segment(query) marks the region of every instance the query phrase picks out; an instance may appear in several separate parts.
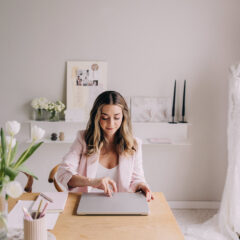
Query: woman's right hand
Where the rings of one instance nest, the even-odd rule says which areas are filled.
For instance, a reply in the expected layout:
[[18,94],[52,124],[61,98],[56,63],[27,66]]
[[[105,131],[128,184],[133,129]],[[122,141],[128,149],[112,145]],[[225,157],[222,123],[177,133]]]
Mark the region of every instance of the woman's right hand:
[[115,181],[114,181],[108,177],[103,177],[105,178],[99,178],[91,179],[90,182],[90,186],[96,188],[104,190],[105,194],[109,195],[107,196],[112,196],[112,192],[117,192],[117,187]]

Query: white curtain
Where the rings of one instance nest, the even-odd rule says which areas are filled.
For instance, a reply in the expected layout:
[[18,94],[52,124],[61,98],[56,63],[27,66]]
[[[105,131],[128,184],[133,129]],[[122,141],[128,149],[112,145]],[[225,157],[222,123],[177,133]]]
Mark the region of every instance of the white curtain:
[[226,180],[223,194],[220,208],[218,213],[212,218],[206,222],[202,224],[192,225],[187,228],[185,240],[239,240],[238,233],[240,233],[240,64],[237,65],[230,68],[231,72],[229,80],[229,95],[228,118],[228,127],[227,131],[228,139],[228,167]]

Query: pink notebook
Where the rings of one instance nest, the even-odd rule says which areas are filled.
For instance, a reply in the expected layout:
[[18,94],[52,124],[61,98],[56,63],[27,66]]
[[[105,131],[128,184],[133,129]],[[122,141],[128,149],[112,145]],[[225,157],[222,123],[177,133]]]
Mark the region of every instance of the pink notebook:
[[42,210],[46,202],[48,202],[48,204],[46,212],[63,212],[65,205],[67,200],[68,194],[67,192],[44,192],[42,193],[54,201],[52,203],[50,202],[40,195],[38,197],[35,201],[32,207],[32,211],[37,211],[40,203],[41,199],[43,200],[42,203],[41,208]]

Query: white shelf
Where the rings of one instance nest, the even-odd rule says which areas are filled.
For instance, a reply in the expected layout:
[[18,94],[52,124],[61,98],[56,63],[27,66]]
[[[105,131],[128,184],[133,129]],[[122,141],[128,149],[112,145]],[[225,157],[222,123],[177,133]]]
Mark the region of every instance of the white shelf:
[[[72,144],[74,140],[74,138],[71,142],[71,140],[63,140],[65,141],[55,140],[55,141],[48,139],[43,139],[40,141],[44,141],[42,142],[49,144],[50,143],[57,144],[55,143],[60,144]],[[31,143],[32,142],[31,139],[29,139],[25,142],[27,143]]]
[[[166,122],[133,122],[132,124],[133,130],[133,134],[141,139],[142,139],[143,145],[162,146],[170,146],[174,145],[183,146],[188,146],[192,144],[188,140],[188,130],[190,125],[192,124],[186,123],[170,124]],[[30,136],[31,134],[31,128],[34,124],[46,130],[46,137],[43,141],[46,143],[65,144],[71,144],[74,140],[76,136],[77,131],[86,128],[87,122],[72,122],[60,121],[56,122],[40,121],[27,121],[30,126]],[[58,136],[60,132],[64,132],[65,138],[64,142],[58,140],[54,141],[50,140],[51,133],[57,133]],[[159,144],[157,141],[153,142],[148,140],[153,138],[159,139]],[[164,142],[164,139],[168,140]]]
[[[179,142],[163,143],[154,143],[147,141],[149,140],[143,139],[142,142],[142,144],[148,146],[146,145],[161,146],[169,146],[173,145],[186,146],[190,146],[191,144],[192,143],[185,141],[187,142]],[[71,140],[63,140],[65,141],[55,140],[55,141],[47,139],[46,139],[41,140],[45,143],[50,144],[72,144],[74,140],[74,138],[71,142]],[[31,143],[31,140],[27,140],[26,143]]]

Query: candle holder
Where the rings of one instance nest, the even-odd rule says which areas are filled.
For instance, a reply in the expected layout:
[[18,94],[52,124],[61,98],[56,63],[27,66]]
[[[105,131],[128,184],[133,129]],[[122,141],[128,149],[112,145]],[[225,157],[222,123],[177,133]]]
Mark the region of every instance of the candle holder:
[[177,124],[179,122],[174,121],[174,115],[172,118],[172,121],[168,122],[170,124]]
[[182,120],[178,122],[181,123],[188,123],[188,122],[184,120],[184,116],[182,116]]

